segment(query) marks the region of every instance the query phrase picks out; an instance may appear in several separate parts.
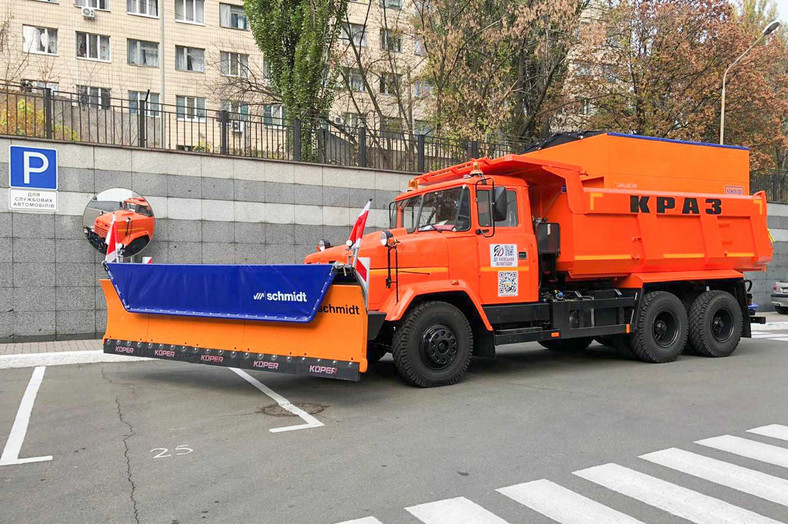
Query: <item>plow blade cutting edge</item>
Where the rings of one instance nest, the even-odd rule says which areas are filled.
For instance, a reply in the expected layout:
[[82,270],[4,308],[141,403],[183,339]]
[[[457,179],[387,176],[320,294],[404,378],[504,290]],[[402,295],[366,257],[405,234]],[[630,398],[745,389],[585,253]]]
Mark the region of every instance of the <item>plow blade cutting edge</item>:
[[106,264],[109,278],[101,281],[107,304],[107,325],[104,337],[104,352],[109,353],[349,380],[359,380],[359,374],[367,370],[366,358],[368,318],[361,286],[352,278],[330,265],[269,266],[265,265],[209,265]]

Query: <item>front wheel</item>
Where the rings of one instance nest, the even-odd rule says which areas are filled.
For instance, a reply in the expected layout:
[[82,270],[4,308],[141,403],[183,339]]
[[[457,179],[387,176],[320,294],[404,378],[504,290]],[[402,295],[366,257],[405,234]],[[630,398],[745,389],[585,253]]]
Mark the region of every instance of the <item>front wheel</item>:
[[730,293],[718,290],[704,292],[695,299],[689,311],[689,339],[691,348],[695,354],[710,357],[726,357],[733,353],[737,347],[742,333],[743,317],[740,305]]
[[408,382],[419,387],[433,387],[455,384],[462,379],[470,362],[473,337],[470,324],[464,314],[456,307],[446,302],[433,301],[420,304],[410,311],[394,335],[392,349],[395,365],[401,377]]
[[630,339],[633,355],[644,362],[658,363],[674,361],[681,353],[686,344],[688,333],[688,323],[686,310],[679,298],[668,292],[657,291],[646,293],[641,300],[634,324],[634,330]]

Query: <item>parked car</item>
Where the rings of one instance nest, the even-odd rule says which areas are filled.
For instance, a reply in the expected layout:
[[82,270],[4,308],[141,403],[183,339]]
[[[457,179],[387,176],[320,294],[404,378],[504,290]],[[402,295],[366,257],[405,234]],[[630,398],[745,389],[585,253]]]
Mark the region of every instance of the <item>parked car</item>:
[[771,295],[771,301],[778,313],[788,315],[788,282],[784,281],[778,281],[773,286],[773,291]]

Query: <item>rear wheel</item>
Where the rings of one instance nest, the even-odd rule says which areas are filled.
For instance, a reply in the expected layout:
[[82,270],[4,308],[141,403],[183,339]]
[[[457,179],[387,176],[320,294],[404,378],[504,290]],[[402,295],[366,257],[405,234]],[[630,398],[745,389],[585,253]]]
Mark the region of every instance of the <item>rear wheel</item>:
[[776,312],[780,314],[787,315],[788,315],[788,307],[782,306],[775,306]]
[[704,292],[695,299],[689,311],[689,337],[690,345],[694,353],[702,356],[713,357],[726,357],[733,353],[738,345],[742,333],[743,317],[740,306],[734,297],[730,293],[718,290]]
[[634,330],[630,339],[633,354],[638,359],[646,362],[659,363],[673,361],[680,355],[686,343],[688,332],[688,326],[687,313],[681,301],[674,295],[667,292],[657,291],[644,294],[636,315]]
[[593,337],[583,337],[579,338],[559,340],[549,340],[539,341],[539,344],[548,349],[567,353],[580,352],[588,348],[593,340]]
[[399,373],[407,382],[420,387],[431,387],[449,385],[459,382],[463,377],[470,362],[473,338],[470,324],[464,314],[453,305],[443,302],[434,301],[422,303],[409,312],[400,327],[394,334],[392,349],[395,364]]

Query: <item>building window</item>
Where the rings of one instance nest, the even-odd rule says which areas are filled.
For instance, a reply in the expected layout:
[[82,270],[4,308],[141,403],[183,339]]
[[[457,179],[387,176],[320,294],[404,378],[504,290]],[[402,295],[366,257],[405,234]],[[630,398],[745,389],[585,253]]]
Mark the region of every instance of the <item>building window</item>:
[[109,109],[111,106],[111,100],[110,89],[101,87],[86,86],[82,85],[77,85],[77,90],[79,98],[79,105],[83,107],[92,108]]
[[414,120],[414,124],[413,128],[414,134],[418,135],[433,136],[435,128],[431,121],[421,120]]
[[433,86],[431,82],[427,80],[416,80],[413,84],[413,89],[414,97],[419,98],[432,96],[433,92]]
[[142,101],[146,101],[146,116],[158,117],[160,109],[160,97],[159,93],[146,92],[142,91],[129,91],[129,114],[138,114]]
[[206,116],[205,105],[206,99],[202,97],[180,96],[176,96],[176,116],[178,120],[193,121],[205,121]]
[[402,36],[388,29],[382,28],[380,30],[380,37],[381,49],[399,53],[402,51]]
[[231,130],[236,133],[244,133],[246,123],[249,119],[249,105],[245,102],[225,100],[221,102],[221,109],[227,111],[228,111]]
[[399,86],[401,78],[401,75],[397,74],[388,73],[384,73],[380,75],[380,93],[383,94],[393,95],[399,93]]
[[383,137],[390,137],[395,135],[400,136],[403,130],[402,125],[402,120],[398,117],[383,117],[380,124],[380,132]]
[[283,104],[263,104],[263,121],[264,125],[274,127],[280,127],[284,125],[285,113]]
[[343,72],[346,87],[351,91],[358,92],[364,91],[364,82],[363,77],[359,70],[349,68],[345,68]]
[[57,94],[59,91],[59,83],[55,82],[51,82],[31,80],[23,79],[20,83],[28,89],[38,89],[36,90],[50,89],[53,95]]
[[204,50],[202,49],[180,46],[176,46],[175,63],[176,61],[176,69],[182,71],[204,72],[205,70]]
[[248,75],[248,67],[249,55],[222,51],[220,54],[220,64],[221,74],[225,76],[239,77],[246,78]]
[[425,43],[423,38],[416,38],[414,41],[414,54],[417,56],[423,57],[427,56],[427,52]]
[[220,4],[220,23],[221,27],[245,30],[249,29],[248,19],[245,13],[243,6],[238,6],[226,4]]
[[87,7],[99,10],[109,11],[109,0],[75,0],[75,6],[80,7]]
[[48,28],[23,25],[23,50],[28,53],[34,53],[54,55],[58,54],[58,48],[57,44],[58,38],[58,34],[57,29]]
[[393,9],[401,9],[402,7],[402,0],[380,0],[380,6],[383,7]]
[[175,17],[176,21],[200,24],[204,24],[204,0],[175,0]]
[[362,47],[366,47],[367,43],[366,29],[363,24],[346,23],[342,25],[342,39],[349,43],[352,41],[355,46]]
[[158,0],[127,0],[127,13],[132,14],[153,17],[158,17]]
[[110,62],[110,37],[108,36],[87,33],[77,32],[77,57],[86,59]]
[[364,116],[358,113],[347,112],[343,113],[342,117],[345,129],[357,129],[361,127],[366,127],[366,121]]
[[150,67],[159,67],[159,62],[158,43],[138,40],[128,39],[128,63],[134,65]]

